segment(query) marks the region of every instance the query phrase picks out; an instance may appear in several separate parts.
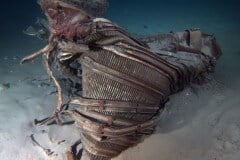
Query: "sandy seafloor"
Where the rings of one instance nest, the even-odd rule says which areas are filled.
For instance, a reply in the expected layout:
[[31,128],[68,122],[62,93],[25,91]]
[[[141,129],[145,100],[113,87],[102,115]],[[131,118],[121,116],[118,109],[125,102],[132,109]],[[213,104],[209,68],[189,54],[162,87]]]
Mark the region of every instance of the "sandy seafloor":
[[[172,2],[164,2],[151,0],[135,1],[122,1],[112,0],[107,17],[136,35],[146,35],[176,31],[182,31],[188,28],[197,27],[208,33],[214,33],[221,47],[224,54],[217,63],[216,72],[211,76],[211,80],[201,86],[195,85],[190,85],[183,91],[170,97],[156,131],[153,135],[146,138],[139,144],[125,151],[113,160],[240,160],[240,154],[240,50],[240,22],[239,5],[235,2],[228,1],[218,2],[191,1]],[[40,8],[32,2],[22,4],[12,1],[3,3],[1,10],[0,45],[0,154],[0,160],[50,160],[55,159],[60,160],[65,159],[64,154],[70,148],[66,146],[79,138],[74,126],[47,126],[39,127],[31,125],[34,118],[43,118],[51,115],[56,104],[56,94],[52,94],[56,89],[46,81],[47,75],[43,67],[41,58],[33,63],[19,66],[19,62],[22,57],[42,48],[45,44],[37,39],[22,34],[22,30],[35,21],[35,17],[40,14]],[[33,135],[42,146],[54,152],[50,157],[41,148],[33,144],[29,137]],[[67,141],[61,143],[62,139]]]

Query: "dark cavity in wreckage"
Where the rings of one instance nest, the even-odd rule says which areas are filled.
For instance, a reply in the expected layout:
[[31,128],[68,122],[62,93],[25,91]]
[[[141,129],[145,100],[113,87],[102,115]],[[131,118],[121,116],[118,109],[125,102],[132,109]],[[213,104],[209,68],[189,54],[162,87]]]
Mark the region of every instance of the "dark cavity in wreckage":
[[[92,13],[86,12],[80,7],[66,1],[48,0],[42,0],[40,4],[48,19],[50,32],[49,44],[41,50],[33,54],[22,59],[21,63],[29,62],[42,55],[44,55],[47,72],[50,77],[56,85],[58,92],[58,104],[55,112],[51,117],[35,122],[41,124],[53,124],[51,123],[63,124],[61,120],[61,115],[70,116],[74,121],[80,132],[80,137],[83,148],[82,159],[91,160],[107,160],[120,154],[122,151],[135,144],[145,135],[149,135],[153,133],[165,104],[171,94],[181,91],[185,86],[191,82],[201,83],[206,75],[214,70],[215,64],[221,53],[221,51],[215,40],[214,36],[203,33],[198,29],[190,29],[183,32],[172,33],[143,38],[136,38],[125,30],[108,20],[103,18],[95,18]],[[73,84],[71,88],[71,95],[66,103],[63,102],[63,90],[64,86],[60,81],[61,78],[65,78]],[[72,151],[75,157],[78,153]]]

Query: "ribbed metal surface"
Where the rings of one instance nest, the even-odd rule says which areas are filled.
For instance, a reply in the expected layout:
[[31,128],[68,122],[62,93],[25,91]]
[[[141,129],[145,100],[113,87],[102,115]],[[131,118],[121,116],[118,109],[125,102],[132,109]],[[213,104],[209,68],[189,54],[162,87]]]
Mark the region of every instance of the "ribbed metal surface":
[[[143,64],[122,56],[113,53],[109,51],[103,50],[102,51],[92,52],[88,55],[92,58],[99,63],[112,69],[130,76],[144,82],[148,84],[151,84],[156,87],[160,88],[165,92],[169,92],[169,87],[165,85],[164,84],[170,81],[158,71],[154,68],[150,68],[150,67]],[[149,73],[146,76],[145,73]]]
[[89,71],[84,71],[85,67],[83,66],[83,77],[83,96],[89,98],[97,99],[110,100],[115,100],[126,101],[144,103],[156,103],[157,99],[157,98],[144,92],[143,90],[138,90],[132,87],[122,83],[113,80],[109,78],[105,75],[101,75],[93,71],[86,69]]

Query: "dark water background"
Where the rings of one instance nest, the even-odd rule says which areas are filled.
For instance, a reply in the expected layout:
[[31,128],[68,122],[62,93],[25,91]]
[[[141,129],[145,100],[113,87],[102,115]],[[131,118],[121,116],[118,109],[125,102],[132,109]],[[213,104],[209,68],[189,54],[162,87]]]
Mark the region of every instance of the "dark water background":
[[[189,28],[200,28],[204,31],[210,33],[214,33],[218,40],[224,53],[217,67],[217,75],[223,80],[230,84],[239,80],[240,61],[240,3],[236,0],[224,0],[220,1],[212,0],[209,1],[205,0],[198,1],[194,0],[174,0],[167,1],[159,0],[110,0],[110,6],[107,15],[109,19],[137,35],[148,35],[160,33],[165,33],[171,31],[182,31]],[[30,25],[34,24],[37,17],[42,17],[44,16],[39,6],[35,0],[2,0],[0,7],[0,18],[1,22],[0,29],[0,45],[1,51],[0,56],[17,56],[22,57],[36,51],[44,45],[41,41],[30,36],[25,35],[21,32]],[[231,79],[231,83],[230,81],[224,79]]]

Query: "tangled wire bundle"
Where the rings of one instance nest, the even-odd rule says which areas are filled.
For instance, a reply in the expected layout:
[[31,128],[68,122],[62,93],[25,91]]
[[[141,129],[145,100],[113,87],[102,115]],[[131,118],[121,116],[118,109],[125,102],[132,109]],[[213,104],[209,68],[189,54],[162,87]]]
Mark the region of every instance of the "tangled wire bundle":
[[[58,90],[58,106],[53,116],[40,123],[46,123],[53,120],[60,124],[61,122],[59,116],[63,113],[68,113],[75,121],[80,130],[81,141],[83,145],[83,156],[85,159],[98,160],[106,160],[116,156],[122,151],[139,142],[142,136],[152,134],[157,123],[165,103],[168,99],[169,95],[181,90],[191,82],[201,82],[203,77],[208,73],[213,71],[215,64],[217,58],[221,55],[221,51],[218,46],[214,37],[203,33],[197,29],[193,29],[183,32],[166,34],[139,39],[136,38],[118,26],[105,19],[92,17],[82,10],[60,1],[50,0],[42,0],[41,5],[49,20],[51,34],[48,45],[43,49],[38,52],[23,59],[22,63],[30,61],[41,55],[46,54],[45,62],[48,73],[55,83]],[[57,68],[60,75],[68,79],[73,83],[71,99],[67,102],[71,109],[63,108],[62,91],[63,86],[53,72],[53,68]]]

